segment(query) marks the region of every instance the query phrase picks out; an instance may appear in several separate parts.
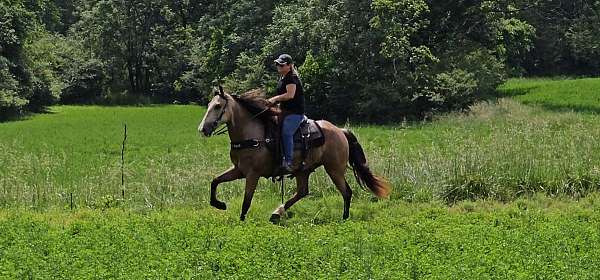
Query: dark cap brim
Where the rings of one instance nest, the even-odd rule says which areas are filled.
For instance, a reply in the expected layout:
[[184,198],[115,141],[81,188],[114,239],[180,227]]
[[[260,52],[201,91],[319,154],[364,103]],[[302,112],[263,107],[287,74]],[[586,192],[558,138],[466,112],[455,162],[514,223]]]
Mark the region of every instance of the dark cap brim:
[[276,63],[279,64],[288,64],[286,62],[279,58],[273,61]]

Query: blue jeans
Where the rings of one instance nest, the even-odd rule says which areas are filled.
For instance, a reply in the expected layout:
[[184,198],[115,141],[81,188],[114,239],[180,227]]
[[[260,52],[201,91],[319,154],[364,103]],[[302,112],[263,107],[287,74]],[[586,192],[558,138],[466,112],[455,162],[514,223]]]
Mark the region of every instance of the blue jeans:
[[284,152],[284,159],[287,163],[291,165],[293,158],[293,152],[294,146],[293,137],[296,131],[299,127],[305,117],[304,115],[296,114],[287,115],[283,121],[282,130],[282,136]]

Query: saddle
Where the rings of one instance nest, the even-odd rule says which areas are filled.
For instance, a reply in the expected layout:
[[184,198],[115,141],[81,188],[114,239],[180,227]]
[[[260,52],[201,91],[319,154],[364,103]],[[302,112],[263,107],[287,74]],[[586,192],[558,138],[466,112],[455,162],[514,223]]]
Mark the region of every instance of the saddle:
[[[268,149],[272,152],[274,162],[278,163],[282,163],[283,155],[283,147],[281,139],[281,132],[282,120],[285,118],[286,114],[281,112],[276,115],[270,115],[265,121],[265,138],[264,142],[256,139],[249,139],[237,142],[230,143],[233,150],[250,149],[257,149],[264,145]],[[321,128],[316,121],[305,117],[296,131],[293,138],[294,140],[294,150],[301,150],[301,156],[302,168],[305,164],[305,160],[308,152],[311,149],[322,146],[325,142],[325,138]],[[272,173],[276,174],[277,170]]]
[[318,147],[324,144],[324,136],[320,126],[319,126],[317,122],[311,119],[305,118],[302,122],[297,130],[294,135],[294,150],[309,150],[314,147]]
[[[300,150],[302,162],[304,165],[304,161],[309,150],[323,145],[325,141],[325,138],[321,128],[316,121],[305,117],[296,131],[293,138],[294,140],[294,150]],[[265,140],[266,139],[267,146],[273,153],[275,162],[281,162],[283,155],[283,147],[281,139],[281,121],[276,124],[273,124],[267,127]]]

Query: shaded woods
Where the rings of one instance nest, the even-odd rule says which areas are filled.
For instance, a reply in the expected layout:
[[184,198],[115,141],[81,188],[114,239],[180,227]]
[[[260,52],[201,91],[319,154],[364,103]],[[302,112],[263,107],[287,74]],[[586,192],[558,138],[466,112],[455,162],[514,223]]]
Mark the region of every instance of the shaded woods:
[[598,75],[600,71],[600,1],[525,1],[521,0],[457,1],[423,0],[330,0],[284,1],[246,0],[239,1],[139,0],[0,0],[0,120],[31,111],[40,111],[51,104],[128,104],[205,102],[215,79],[221,79],[230,90],[237,92],[261,86],[272,92],[276,79],[271,60],[282,52],[289,53],[295,58],[305,84],[309,114],[313,117],[325,117],[335,121],[356,120],[372,122],[389,122],[427,117],[431,113],[465,109],[477,99],[493,93],[496,87],[508,77],[535,75]]

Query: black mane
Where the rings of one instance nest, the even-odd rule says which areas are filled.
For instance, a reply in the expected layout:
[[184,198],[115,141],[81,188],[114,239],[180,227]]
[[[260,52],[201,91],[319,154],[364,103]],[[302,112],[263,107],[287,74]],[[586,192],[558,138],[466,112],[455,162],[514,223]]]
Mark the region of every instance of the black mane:
[[273,122],[275,116],[279,115],[278,109],[269,106],[270,102],[265,98],[265,94],[264,90],[260,89],[255,89],[245,93],[241,95],[232,95],[233,99],[236,101],[253,116],[260,114],[256,117],[265,122]]

